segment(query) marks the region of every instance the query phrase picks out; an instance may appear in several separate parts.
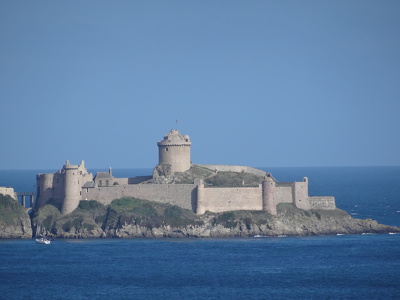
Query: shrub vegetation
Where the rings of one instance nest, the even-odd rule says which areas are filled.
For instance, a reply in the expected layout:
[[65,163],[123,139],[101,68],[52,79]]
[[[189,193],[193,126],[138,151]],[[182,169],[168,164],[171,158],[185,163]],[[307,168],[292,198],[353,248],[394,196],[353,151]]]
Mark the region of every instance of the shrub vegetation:
[[262,183],[263,177],[259,176],[249,173],[241,172],[219,172],[214,176],[210,177],[205,180],[205,182],[207,185],[219,187],[225,187],[246,186],[257,186]]
[[11,225],[15,223],[20,218],[21,214],[25,214],[24,208],[19,204],[20,203],[11,197],[12,196],[0,194],[0,222],[5,225]]

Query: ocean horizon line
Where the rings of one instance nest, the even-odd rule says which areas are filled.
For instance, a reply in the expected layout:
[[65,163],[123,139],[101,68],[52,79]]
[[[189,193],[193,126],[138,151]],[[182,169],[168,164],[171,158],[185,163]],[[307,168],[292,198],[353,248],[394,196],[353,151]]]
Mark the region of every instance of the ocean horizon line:
[[[400,165],[341,165],[335,166],[331,165],[321,166],[260,166],[250,166],[243,164],[239,164],[236,166],[246,166],[251,167],[262,170],[270,168],[367,168],[396,167],[400,167]],[[0,171],[47,171],[54,172],[54,170],[58,170],[62,168],[17,168],[9,169],[11,168],[4,169],[0,168]],[[111,167],[113,171],[114,170],[127,170],[131,169],[140,170],[153,170],[155,167]],[[90,167],[89,166],[88,170],[109,170],[110,167]],[[230,164],[215,164],[218,165],[232,165]],[[200,165],[202,164],[197,164]]]

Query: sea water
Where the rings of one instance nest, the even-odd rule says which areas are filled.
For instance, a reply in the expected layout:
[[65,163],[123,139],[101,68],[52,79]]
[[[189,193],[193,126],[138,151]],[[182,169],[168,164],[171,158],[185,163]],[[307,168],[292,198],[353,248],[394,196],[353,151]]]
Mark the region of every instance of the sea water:
[[[0,299],[225,299],[400,299],[400,234],[373,235],[369,234],[310,237],[251,238],[229,239],[107,239],[85,240],[57,240],[48,245],[35,244],[33,240],[0,240]],[[272,168],[268,169],[278,181],[301,181],[303,176],[309,177],[309,194],[335,196],[338,207],[361,219],[371,218],[385,224],[400,226],[400,167],[337,167],[333,168]],[[21,171],[0,171],[0,186],[12,186],[18,191],[33,191],[37,170]],[[147,175],[146,170],[126,170],[112,170],[116,177]]]

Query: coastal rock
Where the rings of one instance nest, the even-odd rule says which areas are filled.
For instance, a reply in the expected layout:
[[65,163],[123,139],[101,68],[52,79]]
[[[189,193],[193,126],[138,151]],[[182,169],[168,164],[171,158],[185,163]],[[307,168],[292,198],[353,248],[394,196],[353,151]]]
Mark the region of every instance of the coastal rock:
[[[196,215],[191,211],[176,206],[135,199],[116,199],[109,206],[104,206],[93,201],[86,201],[70,214],[64,217],[55,206],[45,205],[36,212],[32,219],[33,235],[45,235],[57,238],[160,238],[164,237],[179,238],[191,237],[202,238],[238,237],[267,236],[301,236],[374,233],[400,233],[400,228],[380,224],[376,221],[369,219],[362,220],[353,218],[343,210],[315,210],[307,211],[299,209],[291,204],[279,204],[276,217],[264,211],[234,211],[219,213],[213,213],[207,212],[203,215]],[[5,238],[32,237],[32,231],[27,213],[21,211],[12,226],[4,227],[4,222],[0,224],[0,237]]]
[[31,221],[27,209],[22,207],[16,200],[7,195],[0,194],[0,239],[9,238],[32,238],[32,234]]

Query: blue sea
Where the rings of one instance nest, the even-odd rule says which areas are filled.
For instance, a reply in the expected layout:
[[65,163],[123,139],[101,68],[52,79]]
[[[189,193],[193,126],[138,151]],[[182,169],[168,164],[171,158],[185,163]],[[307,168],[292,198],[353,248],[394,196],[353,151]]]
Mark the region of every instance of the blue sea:
[[[351,235],[308,237],[210,239],[109,239],[85,240],[55,240],[49,245],[38,245],[32,240],[0,240],[0,299],[232,299],[400,299],[400,234],[369,235]],[[371,218],[381,223],[400,227],[400,167],[329,167],[323,168],[266,168],[279,181],[301,181],[304,176],[309,177],[309,195],[335,195],[337,206],[359,219]],[[0,186],[11,186],[22,193],[35,191],[35,174],[54,170],[0,170]],[[150,174],[152,170],[122,169],[112,171],[116,177],[127,177]]]

